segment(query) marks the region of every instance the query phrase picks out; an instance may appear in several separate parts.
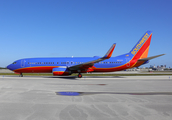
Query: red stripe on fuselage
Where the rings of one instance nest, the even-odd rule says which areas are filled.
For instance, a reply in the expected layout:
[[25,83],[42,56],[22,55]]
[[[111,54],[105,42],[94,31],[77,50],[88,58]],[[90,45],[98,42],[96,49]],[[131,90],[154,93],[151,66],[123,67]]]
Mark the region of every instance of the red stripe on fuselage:
[[14,71],[14,72],[21,73],[52,73],[52,69],[55,68],[59,67],[57,66],[38,66],[34,67],[30,67],[22,68],[15,70]]

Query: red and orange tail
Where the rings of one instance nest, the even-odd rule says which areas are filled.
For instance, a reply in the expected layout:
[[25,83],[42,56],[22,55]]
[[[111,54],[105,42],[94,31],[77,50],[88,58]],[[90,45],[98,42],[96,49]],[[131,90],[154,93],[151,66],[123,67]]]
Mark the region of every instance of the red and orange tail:
[[138,59],[147,58],[149,50],[151,39],[152,35],[152,31],[147,31],[141,38],[138,42],[133,48],[130,52],[129,52],[133,59]]

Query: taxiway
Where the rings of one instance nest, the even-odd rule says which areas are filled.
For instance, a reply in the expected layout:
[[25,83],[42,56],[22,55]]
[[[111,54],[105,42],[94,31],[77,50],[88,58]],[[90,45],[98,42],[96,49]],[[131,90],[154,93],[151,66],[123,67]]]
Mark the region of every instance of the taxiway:
[[80,79],[75,77],[31,77],[23,76],[25,77],[11,76],[0,76],[0,120],[73,120],[115,120],[171,120],[172,118],[172,76],[136,76],[102,77],[84,77]]

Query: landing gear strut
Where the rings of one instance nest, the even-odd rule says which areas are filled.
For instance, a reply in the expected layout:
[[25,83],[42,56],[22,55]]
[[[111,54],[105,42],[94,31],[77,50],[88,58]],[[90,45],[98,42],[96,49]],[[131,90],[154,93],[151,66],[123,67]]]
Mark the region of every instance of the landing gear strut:
[[82,78],[82,74],[80,72],[78,75],[78,78]]
[[24,74],[20,73],[19,77],[23,77],[23,75]]

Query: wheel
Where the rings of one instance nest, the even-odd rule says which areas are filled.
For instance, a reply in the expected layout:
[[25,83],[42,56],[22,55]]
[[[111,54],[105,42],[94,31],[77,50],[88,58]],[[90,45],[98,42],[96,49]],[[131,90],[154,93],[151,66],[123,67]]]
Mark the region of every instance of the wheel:
[[78,75],[78,78],[82,78],[82,74],[80,72]]
[[19,77],[23,77],[23,76],[22,72],[19,76]]

